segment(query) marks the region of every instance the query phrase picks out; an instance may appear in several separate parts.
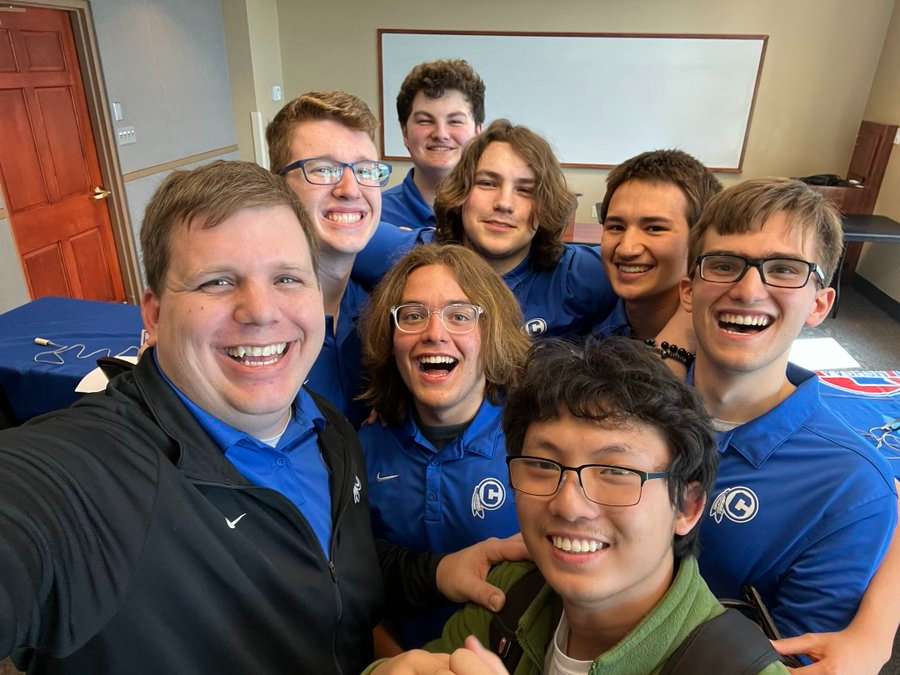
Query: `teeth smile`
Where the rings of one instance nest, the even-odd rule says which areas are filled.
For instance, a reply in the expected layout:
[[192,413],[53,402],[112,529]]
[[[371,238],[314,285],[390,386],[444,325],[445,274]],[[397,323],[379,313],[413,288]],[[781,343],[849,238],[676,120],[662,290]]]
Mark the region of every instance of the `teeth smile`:
[[449,356],[441,355],[431,355],[427,356],[423,356],[418,359],[420,363],[437,364],[452,364],[457,362],[457,359]]
[[719,321],[724,323],[747,326],[752,326],[765,327],[769,325],[771,321],[770,317],[766,315],[750,315],[727,313],[723,313],[719,315]]
[[555,548],[572,553],[592,553],[608,547],[608,544],[596,540],[580,539],[571,539],[567,537],[552,536],[552,544]]
[[261,366],[270,365],[277,362],[284,352],[287,347],[287,342],[281,342],[262,346],[240,345],[226,348],[225,351],[231,358],[241,361],[244,365],[255,366]]
[[625,273],[638,273],[645,272],[651,269],[652,266],[648,265],[632,265],[618,264],[619,270]]
[[354,212],[350,213],[346,212],[329,212],[324,215],[327,220],[341,224],[352,224],[361,221],[364,215],[360,212]]

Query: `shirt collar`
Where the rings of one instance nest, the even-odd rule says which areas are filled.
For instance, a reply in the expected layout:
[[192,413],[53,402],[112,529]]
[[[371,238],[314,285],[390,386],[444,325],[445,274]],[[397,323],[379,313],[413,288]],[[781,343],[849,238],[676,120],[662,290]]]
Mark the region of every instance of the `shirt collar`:
[[414,173],[415,169],[413,167],[407,174],[402,184],[404,192],[405,192],[410,206],[414,212],[416,220],[426,226],[434,226],[436,223],[436,217],[432,208],[425,201],[414,181]]
[[793,364],[789,363],[786,372],[788,380],[797,388],[792,394],[778,405],[764,414],[737,427],[732,431],[719,434],[719,448],[722,453],[730,446],[756,467],[762,465],[771,455],[797,432],[822,404],[818,380],[813,373]]
[[624,300],[619,298],[613,309],[607,317],[598,325],[594,328],[593,333],[596,337],[601,337],[603,338],[615,335],[628,337],[632,337],[633,332],[626,313]]
[[[159,365],[154,349],[153,356],[155,366],[165,382],[169,385],[201,427],[213,440],[220,449],[224,452],[239,442],[246,441],[258,445],[265,445],[253,436],[230,425],[201,408],[173,383]],[[325,427],[325,419],[306,389],[300,389],[293,405],[293,415],[279,442],[279,446],[290,441],[304,431],[314,428],[317,432]]]
[[531,274],[532,269],[530,255],[530,251],[529,254],[515,267],[503,275],[502,278],[511,289]]
[[[475,417],[463,433],[462,437],[446,447],[461,447],[462,452],[473,454],[489,458],[494,456],[498,447],[506,449],[502,433],[501,415],[503,410],[502,406],[494,405],[485,397]],[[407,414],[402,426],[404,435],[426,449],[436,452],[433,446],[419,429],[412,414]]]

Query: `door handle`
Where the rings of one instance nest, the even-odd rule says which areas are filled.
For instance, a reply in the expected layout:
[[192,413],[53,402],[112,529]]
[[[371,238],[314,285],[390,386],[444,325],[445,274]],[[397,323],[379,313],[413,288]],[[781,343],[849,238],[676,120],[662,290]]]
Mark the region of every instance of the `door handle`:
[[95,200],[99,200],[108,198],[112,194],[111,191],[103,189],[99,186],[95,186],[91,198]]

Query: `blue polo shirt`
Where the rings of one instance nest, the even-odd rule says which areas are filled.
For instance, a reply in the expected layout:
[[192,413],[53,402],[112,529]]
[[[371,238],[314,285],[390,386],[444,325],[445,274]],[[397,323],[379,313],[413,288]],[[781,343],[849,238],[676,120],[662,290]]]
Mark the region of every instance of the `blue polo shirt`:
[[609,315],[592,329],[592,336],[603,339],[613,336],[633,337],[633,331],[626,313],[624,300],[619,298]]
[[327,400],[345,415],[356,429],[368,416],[368,407],[355,399],[364,389],[361,340],[358,330],[359,319],[368,299],[368,293],[361,287],[350,279],[341,300],[338,321],[336,327],[332,316],[325,316],[325,337],[321,351],[309,374],[306,384],[310,389]]
[[294,403],[292,417],[277,444],[274,448],[222,421],[199,407],[173,384],[157,364],[159,371],[203,429],[223,451],[225,456],[250,483],[273,490],[290,500],[303,516],[317,537],[326,560],[330,559],[331,521],[331,499],[328,470],[318,445],[318,434],[325,426],[325,419],[308,393],[301,388]]
[[[422,433],[411,415],[399,427],[387,427],[378,422],[363,425],[359,434],[366,461],[369,484],[369,499],[374,536],[417,551],[454,552],[491,536],[504,537],[518,532],[519,528],[512,490],[509,485],[504,434],[502,430],[502,408],[485,400],[472,421],[459,438],[438,451]],[[404,647],[420,646],[438,635],[452,608],[442,607],[416,616],[396,627]]]
[[402,183],[382,193],[382,219],[396,226],[414,229],[437,226],[433,209],[423,198],[414,181],[414,169],[410,169]]
[[897,520],[897,502],[892,473],[883,456],[847,427],[822,399],[822,386],[814,374],[789,364],[786,376],[798,388],[783,402],[765,414],[730,431],[719,434],[720,468],[702,523],[700,567],[703,576],[717,597],[740,597],[741,587],[750,583],[758,589],[785,638],[808,632],[839,631],[848,625],[887,548]]
[[[544,336],[575,337],[587,335],[593,326],[606,318],[613,309],[618,299],[614,293],[601,261],[599,248],[578,244],[567,244],[560,259],[551,270],[536,270],[528,257],[502,277],[519,302],[524,318],[524,327],[532,337]],[[416,245],[434,242],[434,230],[426,228],[414,231],[404,231],[383,221],[364,251],[358,255],[353,271],[353,278],[368,288],[374,286],[396,261]]]

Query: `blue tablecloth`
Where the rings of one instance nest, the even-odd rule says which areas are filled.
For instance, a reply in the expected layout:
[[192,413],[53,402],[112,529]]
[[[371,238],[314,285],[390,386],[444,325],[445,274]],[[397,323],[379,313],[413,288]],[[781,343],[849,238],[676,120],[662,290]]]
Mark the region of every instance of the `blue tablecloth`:
[[[74,389],[83,376],[96,367],[97,358],[108,355],[136,355],[142,326],[139,309],[131,305],[75,300],[64,298],[42,298],[0,315],[0,384],[17,422],[23,422],[36,415],[71,405],[78,397]],[[45,338],[60,346],[84,345],[82,356],[98,350],[104,350],[87,358],[77,358],[79,347],[65,351],[53,346],[41,346],[34,343],[34,337]],[[47,353],[52,350],[59,352],[59,359]],[[41,362],[35,362],[35,356],[42,354]]]

